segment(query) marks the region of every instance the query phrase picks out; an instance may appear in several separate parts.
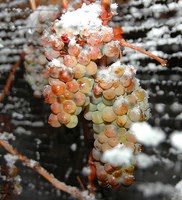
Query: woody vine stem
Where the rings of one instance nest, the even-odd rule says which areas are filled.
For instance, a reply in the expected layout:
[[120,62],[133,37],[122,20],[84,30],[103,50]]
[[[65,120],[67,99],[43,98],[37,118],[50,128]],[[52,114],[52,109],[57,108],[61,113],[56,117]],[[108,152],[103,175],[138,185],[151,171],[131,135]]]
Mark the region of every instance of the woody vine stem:
[[74,196],[80,200],[84,200],[84,198],[79,190],[75,187],[69,186],[62,182],[61,182],[52,175],[48,174],[50,173],[42,167],[36,162],[27,158],[27,157],[21,154],[12,147],[8,142],[9,141],[1,140],[0,141],[0,145],[4,147],[10,154],[17,156],[20,161],[24,163],[29,167],[36,171],[58,189],[68,193]]

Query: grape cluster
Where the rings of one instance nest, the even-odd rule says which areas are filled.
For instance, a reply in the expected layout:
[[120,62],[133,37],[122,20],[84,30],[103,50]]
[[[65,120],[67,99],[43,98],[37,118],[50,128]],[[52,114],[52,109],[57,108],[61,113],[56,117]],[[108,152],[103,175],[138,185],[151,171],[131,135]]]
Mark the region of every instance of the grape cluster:
[[93,121],[94,139],[95,139],[94,148],[92,152],[93,158],[95,160],[96,172],[100,185],[114,187],[112,188],[117,188],[121,183],[125,185],[130,185],[134,179],[133,173],[135,163],[130,166],[118,166],[112,167],[109,163],[105,163],[102,158],[103,153],[107,150],[120,147],[120,146],[132,149],[134,155],[140,152],[140,147],[134,135],[129,130],[133,122],[137,122],[147,120],[149,116],[149,112],[148,97],[146,91],[139,86],[139,80],[135,78],[135,69],[131,66],[121,65],[121,62],[116,62],[107,68],[98,70],[97,79],[94,84],[93,89],[90,95],[90,104],[86,108],[84,113],[85,119]]
[[85,66],[78,64],[76,64],[75,67],[76,72],[74,72],[73,68],[65,65],[61,60],[57,59],[53,59],[49,64],[49,68],[48,70],[50,75],[49,80],[49,85],[45,88],[44,92],[45,100],[47,103],[51,104],[51,108],[52,112],[49,118],[49,123],[54,127],[58,127],[64,124],[69,128],[73,128],[77,125],[78,121],[77,115],[79,115],[85,106],[89,104],[89,100],[88,93],[92,90],[93,84],[93,80],[88,77],[84,77],[85,73],[82,71]]
[[[120,146],[132,149],[134,155],[140,152],[141,148],[133,134],[129,130],[133,122],[137,122],[147,120],[149,115],[148,97],[146,91],[141,88],[139,84],[139,80],[135,77],[136,71],[132,66],[123,65],[120,61],[121,49],[119,40],[115,39],[113,28],[103,24],[101,19],[102,11],[101,7],[98,2],[88,5],[83,4],[81,8],[74,11],[69,11],[62,15],[61,20],[55,20],[51,27],[51,32],[45,33],[44,37],[47,42],[45,53],[46,57],[49,61],[47,69],[49,76],[48,84],[45,88],[44,92],[45,100],[51,107],[52,112],[49,117],[49,123],[54,127],[58,127],[63,124],[70,128],[76,127],[78,120],[77,116],[83,111],[85,119],[92,121],[95,141],[92,153],[96,169],[96,172],[100,185],[114,188],[118,188],[120,184],[130,185],[134,179],[133,171],[136,164],[135,162],[128,166],[113,166],[102,159],[102,156],[106,150],[120,147]],[[73,18],[76,21],[72,22]]]
[[[119,188],[120,184],[127,185],[133,184],[132,183],[134,179],[133,172],[136,164],[137,163],[133,161],[130,165],[114,165],[104,161],[103,158],[103,153],[113,148],[130,148],[135,156],[137,154],[139,153],[141,148],[133,134],[132,134],[124,128],[119,128],[112,124],[103,125],[105,124],[101,125],[94,125],[94,139],[95,137],[94,147],[92,151],[92,155],[95,162],[96,172],[98,179],[100,185],[106,187],[111,187],[115,189]],[[121,144],[123,145],[118,145]]]
[[59,10],[57,6],[40,6],[30,15],[27,21],[27,25],[28,31],[26,36],[27,40],[27,43],[24,48],[25,55],[25,59],[24,64],[26,73],[25,74],[25,80],[29,83],[33,90],[36,97],[41,97],[42,95],[44,86],[47,84],[47,80],[48,76],[46,68],[47,60],[44,54],[44,49],[42,46],[44,41],[41,39],[44,29],[46,29],[50,26],[51,22],[55,20],[58,16],[59,14]]

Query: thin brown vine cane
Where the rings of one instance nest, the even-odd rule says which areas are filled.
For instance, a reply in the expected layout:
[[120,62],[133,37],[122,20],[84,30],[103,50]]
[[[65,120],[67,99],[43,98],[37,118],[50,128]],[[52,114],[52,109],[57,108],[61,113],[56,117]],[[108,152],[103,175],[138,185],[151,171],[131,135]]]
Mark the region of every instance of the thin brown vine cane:
[[36,9],[36,4],[35,0],[29,0],[29,1],[32,11],[35,11]]
[[123,39],[121,41],[120,39],[120,44],[125,47],[127,47],[135,50],[147,55],[148,56],[156,60],[160,63],[161,63],[162,66],[166,66],[167,64],[167,60],[165,60],[157,56],[156,56],[153,54],[142,49],[141,49],[138,47],[128,43]]
[[79,190],[75,187],[69,186],[67,185],[63,182],[61,182],[53,176],[54,175],[49,174],[49,172],[39,165],[36,161],[29,159],[25,156],[21,154],[12,147],[9,143],[10,142],[1,139],[0,141],[0,145],[6,149],[10,154],[15,155],[16,155],[21,162],[25,163],[27,167],[31,168],[37,172],[42,176],[54,186],[58,189],[68,193],[69,194],[75,197],[80,200],[85,200],[85,199]]
[[[167,60],[165,60],[159,57],[152,54],[153,53],[148,52],[145,50],[141,49],[138,47],[128,43],[123,39],[121,39],[120,42],[121,46],[124,46],[135,50],[147,55],[148,56],[156,60],[160,63],[161,63],[162,66],[166,66],[167,64]],[[111,1],[109,0],[102,0],[101,3],[102,9],[102,13],[101,17],[103,21],[103,25],[107,25],[109,21],[110,21],[112,17],[112,13],[110,11]],[[121,29],[120,27],[119,29]]]
[[19,59],[16,63],[11,66],[10,72],[7,80],[3,90],[0,96],[0,102],[2,102],[8,93],[12,82],[13,81],[13,77],[16,71],[16,69],[17,69],[24,58],[25,54],[23,54],[25,53],[21,54]]

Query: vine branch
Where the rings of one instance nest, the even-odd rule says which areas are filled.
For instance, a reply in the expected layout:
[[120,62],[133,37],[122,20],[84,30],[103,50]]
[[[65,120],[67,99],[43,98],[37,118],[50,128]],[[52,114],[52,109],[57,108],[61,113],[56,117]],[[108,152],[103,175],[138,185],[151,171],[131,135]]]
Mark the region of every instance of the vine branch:
[[29,0],[29,1],[32,11],[35,11],[36,9],[36,5],[35,0]]
[[16,71],[16,70],[19,66],[24,57],[24,54],[21,54],[19,60],[13,65],[11,67],[9,75],[3,90],[0,96],[0,102],[2,102],[5,97],[8,93],[12,82],[13,80],[14,75]]
[[123,39],[121,41],[120,39],[120,44],[125,47],[128,47],[135,50],[147,55],[152,58],[156,60],[160,63],[161,63],[162,66],[166,66],[167,64],[167,60],[165,60],[157,56],[153,55],[153,54],[142,49],[138,47],[128,43]]
[[66,0],[62,0],[62,5],[64,9],[67,9],[69,5],[68,1]]
[[9,143],[10,142],[0,139],[0,145],[4,147],[10,154],[17,156],[20,161],[26,164],[27,167],[31,168],[37,172],[42,176],[54,186],[58,189],[68,193],[69,194],[75,197],[80,200],[85,200],[85,199],[82,195],[80,191],[75,187],[69,186],[67,185],[63,182],[61,182],[53,176],[54,175],[49,174],[49,172],[39,165],[36,161],[29,159],[25,156],[21,154],[12,147]]

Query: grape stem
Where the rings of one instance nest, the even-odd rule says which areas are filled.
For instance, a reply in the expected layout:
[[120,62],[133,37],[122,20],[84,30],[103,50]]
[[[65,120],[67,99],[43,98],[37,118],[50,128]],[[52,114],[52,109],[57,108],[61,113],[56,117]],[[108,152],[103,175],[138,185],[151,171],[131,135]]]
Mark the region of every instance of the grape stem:
[[29,0],[29,1],[32,11],[35,11],[36,9],[36,5],[35,0]]
[[79,176],[75,177],[77,178],[77,180],[81,187],[83,191],[86,191],[86,189],[82,181]]
[[20,161],[26,164],[27,167],[31,168],[36,171],[48,181],[58,189],[68,193],[69,194],[75,197],[80,200],[85,200],[85,199],[82,195],[80,191],[75,187],[69,186],[67,185],[63,182],[61,182],[57,179],[51,174],[37,163],[36,161],[29,159],[25,156],[21,154],[14,149],[13,148],[9,143],[10,142],[1,139],[0,141],[0,145],[4,147],[10,154],[17,156]]
[[92,157],[92,152],[90,152],[89,159],[89,166],[91,171],[88,177],[88,181],[89,183],[90,189],[89,189],[91,194],[95,195],[96,188],[94,184],[94,180],[96,176],[96,168],[94,162],[93,155]]
[[69,5],[67,0],[63,0],[62,3],[63,9],[67,9]]
[[121,41],[120,39],[120,44],[125,47],[128,47],[135,50],[147,55],[148,56],[156,60],[160,63],[161,63],[162,66],[166,66],[167,64],[167,60],[161,59],[160,57],[156,56],[151,53],[144,50],[136,46],[132,46],[134,45],[127,43],[123,38]]
[[100,61],[100,66],[108,67],[107,66],[107,57],[105,56],[103,56]]
[[105,11],[110,12],[110,7],[111,1],[109,0],[103,0],[101,1],[102,9],[103,7]]
[[13,80],[13,78],[17,68],[18,68],[20,64],[24,58],[25,55],[23,54],[21,54],[19,59],[16,63],[11,66],[10,72],[8,78],[4,87],[4,89],[1,94],[0,98],[0,102],[2,102],[5,97],[8,93],[12,82]]
[[110,9],[111,1],[109,0],[102,0],[101,3],[102,11],[101,16],[100,16],[103,22],[102,24],[106,26],[111,19],[112,19],[113,15],[113,13],[111,13]]

